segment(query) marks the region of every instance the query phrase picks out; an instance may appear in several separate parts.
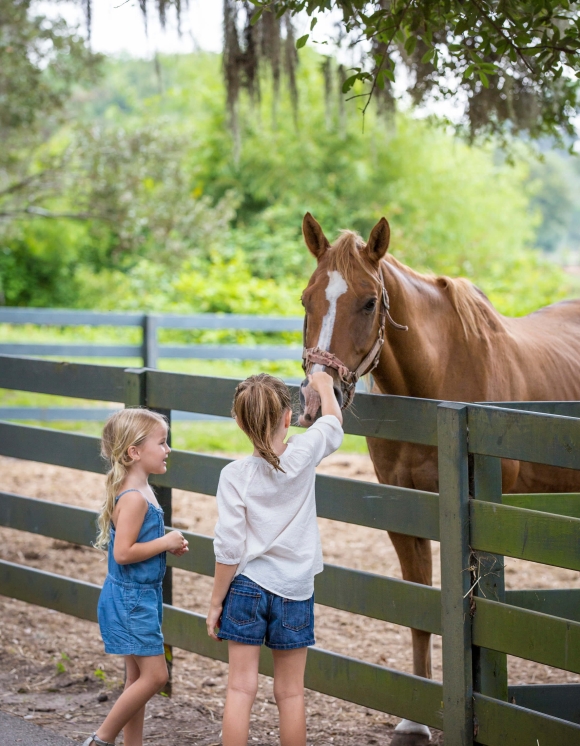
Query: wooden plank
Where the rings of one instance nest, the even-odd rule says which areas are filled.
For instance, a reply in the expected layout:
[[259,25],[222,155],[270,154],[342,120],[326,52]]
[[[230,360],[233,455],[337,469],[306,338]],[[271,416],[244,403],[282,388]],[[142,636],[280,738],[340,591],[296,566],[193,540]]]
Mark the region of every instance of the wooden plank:
[[6,492],[0,492],[0,525],[5,527],[42,535],[77,544],[88,546],[95,540],[97,529],[96,524],[98,513],[94,511],[14,494]]
[[546,714],[550,716],[580,724],[580,683],[570,684],[547,684],[525,685],[514,685],[509,687],[509,701],[514,704]]
[[93,326],[141,326],[143,314],[139,313],[99,312],[68,309],[25,308],[3,307],[0,311],[0,323],[76,326],[84,325]]
[[[427,445],[437,445],[436,412],[438,402],[431,400],[357,393],[352,408],[345,412],[345,432],[357,435],[400,440]],[[229,417],[235,388],[240,379],[219,378],[170,373],[158,371],[148,371],[147,383],[149,405]],[[290,386],[295,409],[298,412],[299,401],[298,386]]]
[[0,455],[100,473],[105,473],[105,464],[100,455],[100,439],[96,437],[22,425],[0,422]]
[[[441,634],[440,609],[440,591],[431,587],[331,565],[325,565],[325,571],[316,577],[316,603],[423,630]],[[96,535],[97,512],[0,491],[0,526],[42,535],[90,547]],[[213,576],[215,564],[212,538],[183,530],[184,537],[189,541],[189,552],[179,558],[168,553],[167,560],[168,566],[206,575]],[[171,530],[168,520],[167,531]]]
[[473,620],[473,644],[488,648],[576,673],[580,673],[580,623],[481,598],[476,598]]
[[[507,656],[503,653],[485,648],[473,646],[473,655],[474,689],[484,694],[507,702],[508,686]],[[477,582],[473,590],[474,595],[503,602],[505,597],[504,559],[502,555],[477,551],[473,555]],[[473,458],[473,497],[481,501],[497,504],[502,501],[502,479],[501,460],[475,454]]]
[[536,494],[530,493],[528,494],[507,494],[502,496],[502,503],[513,507],[517,507],[573,517],[580,518],[580,493],[540,493]]
[[303,328],[303,317],[297,317],[256,316],[236,314],[208,314],[189,315],[165,314],[159,316],[159,326],[164,328],[179,329],[211,329],[215,330],[232,329],[242,329],[252,331],[279,332],[301,332]]
[[559,588],[556,589],[512,590],[506,592],[506,602],[514,606],[540,612],[544,614],[561,617],[575,621],[580,623],[580,588]]
[[103,401],[122,402],[124,395],[124,371],[120,367],[47,361],[30,358],[22,358],[7,356],[0,356],[0,388],[34,392],[71,397]]
[[[64,407],[0,407],[0,420],[37,421],[45,422],[66,421],[95,421],[100,422],[119,409],[108,407],[78,407],[74,408]],[[217,421],[224,422],[224,418],[208,415],[186,412],[172,411],[172,422],[181,421]]]
[[474,708],[476,724],[476,743],[485,746],[577,746],[580,742],[580,725],[571,723],[511,704],[499,701],[475,692],[474,697]]
[[441,631],[441,591],[432,587],[332,565],[325,564],[323,572],[315,577],[315,599],[317,603],[378,619],[440,635]]
[[515,401],[511,402],[476,402],[486,407],[490,405],[495,407],[547,414],[570,417],[580,417],[580,402],[576,401]]
[[[316,480],[317,514],[321,517],[438,540],[439,535],[437,514],[438,498],[436,494],[403,488],[323,475],[317,475]],[[165,475],[151,475],[152,483],[206,494],[215,495],[221,470],[230,460],[203,454],[173,451],[168,462],[169,469]]]
[[[307,687],[381,711],[423,722],[437,728],[441,728],[441,684],[318,649],[309,650],[305,681]],[[0,594],[50,608],[96,622],[96,606],[100,590],[98,586],[0,560]],[[227,647],[208,638],[204,616],[165,605],[163,627],[166,643],[199,654],[221,660],[227,660]],[[271,656],[264,648],[260,668],[261,672],[271,675]]]
[[443,642],[442,656],[443,670],[443,715],[446,746],[470,746],[473,742],[473,686],[470,605],[469,591],[471,584],[469,534],[469,489],[467,439],[467,406],[455,403],[443,403],[438,406],[439,478],[440,492],[439,496],[441,551],[441,603]]
[[26,356],[83,357],[136,357],[141,358],[141,345],[111,345],[89,344],[57,344],[9,343],[0,343],[0,355]]
[[502,554],[527,560],[580,571],[580,519],[556,515],[503,505],[490,504],[473,499],[471,506],[471,544],[474,549]]
[[469,405],[469,449],[471,453],[542,463],[568,468],[580,469],[580,419],[503,409],[498,407]]
[[302,360],[302,348],[295,347],[288,345],[258,345],[254,346],[221,344],[215,345],[205,344],[189,345],[159,345],[158,357],[168,359],[204,359],[215,360],[219,359],[236,360]]
[[[319,475],[316,480],[318,516],[434,539],[439,538],[436,517],[438,495],[403,488]],[[99,454],[99,439],[95,437],[29,426],[0,422],[0,454],[7,456],[101,473],[105,472],[105,465]],[[215,496],[221,470],[231,460],[218,457],[175,450],[170,455],[168,472],[164,475],[152,475],[151,483],[160,487],[171,487]]]

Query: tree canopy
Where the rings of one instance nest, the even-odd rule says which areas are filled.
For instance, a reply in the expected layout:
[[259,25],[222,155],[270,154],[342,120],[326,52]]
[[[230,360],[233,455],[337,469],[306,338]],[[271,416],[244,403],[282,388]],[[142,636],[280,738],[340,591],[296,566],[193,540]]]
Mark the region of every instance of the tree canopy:
[[[524,133],[533,139],[549,134],[560,139],[575,136],[574,120],[578,107],[578,77],[580,73],[580,9],[578,3],[566,0],[356,0],[251,0],[254,10],[248,28],[272,16],[279,18],[305,12],[311,17],[310,31],[297,40],[296,47],[304,46],[309,39],[316,41],[316,24],[321,17],[333,11],[341,13],[341,23],[337,24],[336,42],[358,50],[359,64],[350,70],[342,86],[343,93],[360,97],[365,111],[372,97],[387,103],[392,103],[395,89],[405,89],[415,104],[426,104],[434,100],[454,100],[464,107],[465,115],[459,126],[470,135]],[[234,4],[240,13],[248,12],[248,2],[238,2]],[[252,35],[246,30],[245,37],[251,46]],[[365,85],[365,90],[357,90],[356,83]]]

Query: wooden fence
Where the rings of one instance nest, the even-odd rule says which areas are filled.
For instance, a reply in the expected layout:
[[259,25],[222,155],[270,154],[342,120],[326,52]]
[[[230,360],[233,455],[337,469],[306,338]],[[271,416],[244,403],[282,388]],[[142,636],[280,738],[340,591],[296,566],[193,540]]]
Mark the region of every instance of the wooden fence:
[[[317,511],[321,517],[432,539],[441,543],[441,590],[328,564],[316,580],[317,603],[443,636],[443,684],[315,648],[309,652],[305,684],[312,689],[444,730],[446,746],[577,746],[580,742],[580,685],[507,686],[506,653],[580,674],[580,590],[505,591],[502,555],[580,570],[580,495],[501,495],[500,457],[580,469],[580,403],[515,403],[493,406],[360,394],[355,398],[356,414],[346,412],[345,432],[439,447],[440,494],[326,476],[317,476]],[[169,414],[176,410],[226,416],[236,380],[0,356],[0,387],[135,405],[143,404]],[[0,561],[0,594],[96,621],[97,586],[17,564]],[[101,473],[103,469],[95,437],[0,422],[0,454]],[[0,525],[89,546],[95,535],[95,512],[12,494],[0,493]],[[155,479],[169,526],[171,522],[171,487],[214,495],[224,458],[173,450],[168,473]],[[207,637],[203,616],[171,606],[171,573],[166,584],[164,632],[169,644],[223,661],[228,651]],[[168,557],[170,565],[205,575],[212,575],[214,563],[211,538],[185,532],[191,551],[182,558]],[[272,674],[271,656],[264,647],[259,670]]]

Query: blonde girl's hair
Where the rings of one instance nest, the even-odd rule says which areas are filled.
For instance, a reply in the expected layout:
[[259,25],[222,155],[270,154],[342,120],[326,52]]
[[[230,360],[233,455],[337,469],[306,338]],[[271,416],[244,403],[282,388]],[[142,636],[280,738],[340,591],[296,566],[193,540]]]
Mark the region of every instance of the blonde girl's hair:
[[258,452],[275,470],[284,471],[281,467],[279,457],[272,448],[273,437],[280,423],[285,412],[292,407],[290,391],[283,381],[267,374],[262,373],[248,378],[237,386],[235,391],[232,409],[232,415],[253,444]]
[[101,440],[101,455],[110,464],[106,475],[105,498],[98,520],[98,534],[94,546],[104,550],[108,545],[110,538],[110,526],[116,498],[131,466],[132,460],[128,454],[128,449],[132,446],[139,446],[152,432],[160,423],[168,427],[167,419],[159,413],[143,408],[126,408],[111,415],[107,420],[104,427]]

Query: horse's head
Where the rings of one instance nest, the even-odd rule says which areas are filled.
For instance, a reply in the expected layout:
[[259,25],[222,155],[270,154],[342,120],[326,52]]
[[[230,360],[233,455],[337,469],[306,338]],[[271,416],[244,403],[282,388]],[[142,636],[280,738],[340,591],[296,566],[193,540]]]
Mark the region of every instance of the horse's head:
[[[323,369],[333,376],[335,396],[343,409],[351,403],[357,378],[375,368],[384,340],[385,321],[388,317],[388,300],[380,263],[388,248],[391,233],[387,220],[383,217],[373,229],[366,244],[353,232],[345,231],[331,247],[318,222],[308,212],[303,219],[303,234],[307,247],[319,263],[301,297],[305,312],[303,367],[306,373]],[[309,426],[319,416],[320,398],[305,378],[300,389],[301,406],[300,425]]]

